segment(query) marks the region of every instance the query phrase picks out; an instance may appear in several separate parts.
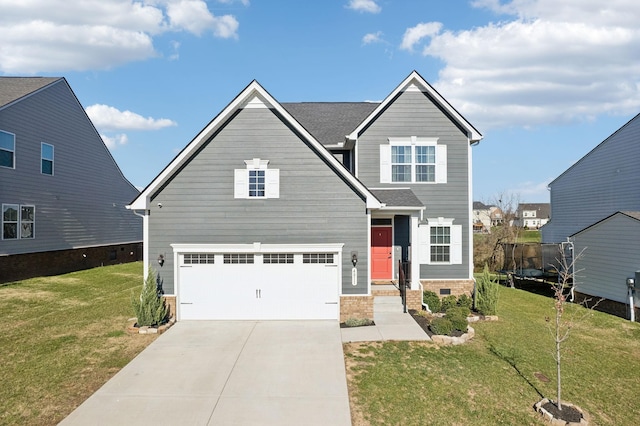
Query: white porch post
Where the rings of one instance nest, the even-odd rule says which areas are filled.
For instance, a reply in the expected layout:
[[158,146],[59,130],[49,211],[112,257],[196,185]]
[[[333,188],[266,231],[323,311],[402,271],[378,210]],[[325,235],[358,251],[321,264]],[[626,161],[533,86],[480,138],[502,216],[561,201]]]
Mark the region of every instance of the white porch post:
[[148,271],[150,263],[149,254],[149,219],[150,211],[146,209],[143,216],[142,215],[143,221],[143,276],[145,283],[148,275]]
[[419,240],[419,230],[418,232],[419,216],[420,212],[415,212],[411,214],[411,259],[410,257],[411,265],[411,290],[419,290],[420,278],[420,274],[419,251],[420,247]]

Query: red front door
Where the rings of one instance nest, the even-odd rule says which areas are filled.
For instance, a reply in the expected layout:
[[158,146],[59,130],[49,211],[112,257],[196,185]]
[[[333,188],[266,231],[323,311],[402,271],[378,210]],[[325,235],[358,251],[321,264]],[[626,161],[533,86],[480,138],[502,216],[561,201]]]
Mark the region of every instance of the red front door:
[[372,227],[371,230],[371,273],[372,279],[392,279],[392,247],[391,243],[392,235],[392,227]]

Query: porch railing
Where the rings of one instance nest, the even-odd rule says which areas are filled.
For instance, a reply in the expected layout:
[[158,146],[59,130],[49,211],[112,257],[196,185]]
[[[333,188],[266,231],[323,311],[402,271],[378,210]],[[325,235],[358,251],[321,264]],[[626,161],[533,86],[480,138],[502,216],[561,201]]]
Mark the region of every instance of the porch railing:
[[400,291],[403,307],[403,312],[407,314],[406,292],[408,283],[410,283],[410,269],[410,262],[398,261],[398,267],[399,275],[398,286]]

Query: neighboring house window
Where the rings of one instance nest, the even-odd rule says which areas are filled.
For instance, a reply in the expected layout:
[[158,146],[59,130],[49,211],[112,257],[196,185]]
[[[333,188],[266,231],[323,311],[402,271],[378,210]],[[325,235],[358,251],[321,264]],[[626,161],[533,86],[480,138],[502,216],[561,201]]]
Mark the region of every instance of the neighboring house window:
[[419,225],[419,256],[420,264],[462,264],[462,225],[453,225],[454,219],[450,218],[429,218],[427,224]]
[[437,145],[437,138],[421,138],[413,136],[406,138],[389,138],[389,144],[380,145],[380,177],[381,183],[447,183],[447,145]]
[[245,160],[246,169],[235,169],[234,174],[234,198],[252,199],[279,198],[279,169],[268,169],[269,160],[253,159],[251,160]]
[[35,206],[29,205],[7,204],[2,204],[2,217],[3,239],[33,239],[35,236]]
[[15,168],[15,136],[14,134],[3,131],[0,130],[0,167]]
[[41,174],[53,175],[54,171],[54,146],[46,143],[41,143]]

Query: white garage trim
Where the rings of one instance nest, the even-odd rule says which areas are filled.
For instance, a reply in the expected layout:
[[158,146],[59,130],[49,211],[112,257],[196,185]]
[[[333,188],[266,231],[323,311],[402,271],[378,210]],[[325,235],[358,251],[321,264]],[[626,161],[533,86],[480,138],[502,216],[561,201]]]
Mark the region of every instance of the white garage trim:
[[[290,319],[314,319],[339,317],[339,301],[342,285],[342,252],[344,244],[171,244],[174,254],[177,319]],[[264,255],[278,254],[288,259],[295,258],[295,262],[264,262]],[[227,262],[229,255],[237,256],[242,262]],[[188,257],[189,261],[184,263],[185,254],[197,254],[196,258]],[[309,287],[302,287],[299,283],[306,283]]]

